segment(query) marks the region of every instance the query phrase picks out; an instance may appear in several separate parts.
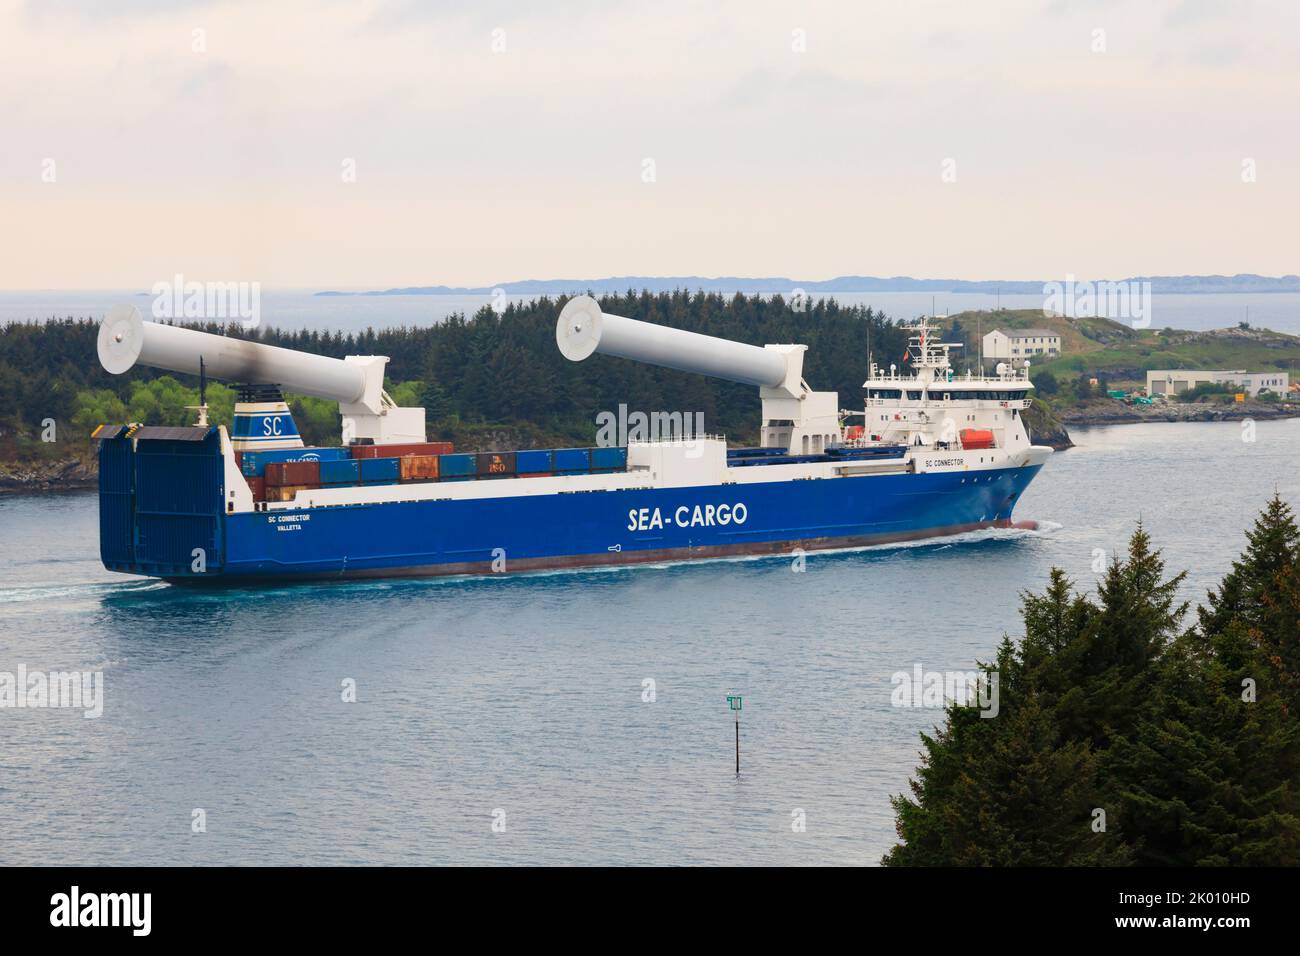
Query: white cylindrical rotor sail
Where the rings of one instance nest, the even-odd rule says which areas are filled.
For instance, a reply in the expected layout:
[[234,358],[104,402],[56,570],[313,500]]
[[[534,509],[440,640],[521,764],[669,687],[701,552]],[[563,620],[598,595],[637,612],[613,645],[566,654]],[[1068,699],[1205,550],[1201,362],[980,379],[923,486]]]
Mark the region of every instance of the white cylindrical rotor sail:
[[572,361],[582,361],[595,352],[627,358],[651,364],[761,387],[777,387],[786,381],[788,365],[785,353],[778,351],[644,322],[602,312],[595,300],[588,296],[579,296],[566,303],[557,322],[556,339],[561,353]]
[[143,320],[134,305],[117,305],[109,311],[99,330],[97,348],[102,366],[112,374],[122,374],[137,364],[154,368],[197,375],[201,356],[206,374],[215,379],[243,384],[276,384],[290,392],[348,403],[360,402],[366,394],[367,376],[363,366],[336,359]]

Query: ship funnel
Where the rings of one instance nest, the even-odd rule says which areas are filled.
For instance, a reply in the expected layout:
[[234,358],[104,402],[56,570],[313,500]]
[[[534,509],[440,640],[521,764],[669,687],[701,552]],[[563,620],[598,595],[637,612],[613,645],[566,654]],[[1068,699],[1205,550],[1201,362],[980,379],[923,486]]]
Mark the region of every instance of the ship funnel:
[[584,295],[571,299],[562,310],[557,322],[556,339],[560,351],[569,361],[582,361],[596,352],[760,387],[798,389],[801,363],[788,360],[792,354],[800,356],[804,346],[781,346],[764,348],[604,313],[593,298]]

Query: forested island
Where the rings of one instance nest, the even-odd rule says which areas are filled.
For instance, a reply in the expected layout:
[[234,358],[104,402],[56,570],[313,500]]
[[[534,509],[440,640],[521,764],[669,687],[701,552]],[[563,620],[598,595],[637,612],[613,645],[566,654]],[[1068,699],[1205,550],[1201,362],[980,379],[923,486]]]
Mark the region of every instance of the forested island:
[[[472,316],[455,315],[439,325],[348,334],[319,330],[289,332],[194,323],[190,327],[322,355],[374,354],[389,355],[387,389],[398,403],[426,408],[429,438],[453,440],[463,450],[494,450],[518,446],[592,444],[596,438],[598,414],[626,404],[631,410],[702,413],[705,429],[739,444],[758,441],[759,403],[751,387],[614,358],[575,364],[563,358],[555,345],[555,322],[566,299],[543,298],[527,303],[511,303],[499,312],[485,306]],[[119,422],[177,425],[191,423],[194,413],[184,406],[197,404],[197,376],[174,376],[139,367],[122,376],[111,376],[99,366],[96,348],[97,322],[71,319],[9,324],[0,331],[0,463],[14,484],[72,485],[93,476],[89,435],[97,424]],[[898,324],[874,309],[818,299],[802,311],[780,296],[632,292],[601,297],[601,307],[611,313],[753,344],[797,342],[809,345],[803,376],[817,388],[838,390],[845,403],[858,405],[870,347],[881,364],[903,363],[907,335]],[[330,444],[341,440],[337,403],[290,394],[291,409],[307,444]],[[229,424],[235,393],[227,384],[211,383],[207,391],[213,422]]]
[[[540,445],[591,444],[595,439],[599,412],[616,412],[620,404],[642,412],[701,413],[706,431],[725,434],[734,445],[757,442],[760,412],[753,388],[614,358],[576,364],[563,360],[554,343],[554,322],[567,298],[543,298],[451,317],[438,325],[344,333],[327,330],[244,329],[237,324],[185,323],[195,328],[323,355],[380,354],[389,356],[387,390],[400,404],[426,407],[429,438],[451,440],[468,452]],[[1062,334],[1065,354],[1032,370],[1036,399],[1024,418],[1035,440],[1062,449],[1071,445],[1065,425],[1292,415],[1296,406],[1281,400],[1236,404],[1229,394],[1194,395],[1153,408],[1111,401],[1108,388],[1139,383],[1145,367],[1285,368],[1293,372],[1300,357],[1300,337],[1246,327],[1202,333],[1163,329],[1137,330],[1112,320],[1046,316],[1039,310],[994,310],[940,318],[944,339],[963,345],[952,354],[959,373],[978,366],[981,332],[1046,325]],[[98,423],[125,422],[174,425],[190,423],[197,400],[197,379],[138,368],[123,377],[104,373],[96,358],[97,323],[87,319],[11,322],[0,330],[0,487],[69,487],[93,482],[95,468],[88,435]],[[870,352],[879,365],[906,368],[906,333],[899,322],[868,306],[842,306],[832,298],[790,300],[778,295],[679,290],[602,295],[601,306],[611,313],[754,344],[796,342],[808,344],[804,376],[815,388],[838,390],[845,408],[859,405]],[[331,401],[290,395],[291,409],[308,444],[339,442],[338,406]],[[235,394],[228,385],[212,382],[208,394],[214,422],[229,423]]]

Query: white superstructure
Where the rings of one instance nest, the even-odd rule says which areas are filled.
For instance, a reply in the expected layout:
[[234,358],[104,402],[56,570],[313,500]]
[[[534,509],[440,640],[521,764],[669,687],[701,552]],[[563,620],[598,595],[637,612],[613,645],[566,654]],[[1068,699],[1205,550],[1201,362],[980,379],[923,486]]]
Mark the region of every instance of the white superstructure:
[[[910,328],[908,354],[914,372],[904,375],[893,365],[884,370],[871,361],[869,375],[863,386],[866,390],[862,435],[854,440],[906,445],[918,452],[943,452],[946,458],[960,457],[964,468],[973,463],[986,466],[990,459],[1016,459],[1033,448],[1020,412],[1029,407],[1029,362],[1016,367],[1000,362],[994,376],[958,375],[951,366],[950,350],[961,346],[936,340],[934,328],[923,318]],[[1052,449],[1038,446],[1030,456],[1037,464],[1046,459]]]

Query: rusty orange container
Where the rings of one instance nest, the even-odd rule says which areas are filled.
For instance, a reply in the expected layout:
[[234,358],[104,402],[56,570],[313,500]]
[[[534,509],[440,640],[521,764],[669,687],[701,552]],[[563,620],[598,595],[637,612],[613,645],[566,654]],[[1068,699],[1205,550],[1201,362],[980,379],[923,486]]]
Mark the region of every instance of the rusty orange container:
[[283,502],[292,501],[300,491],[312,490],[317,486],[311,485],[283,485],[266,488],[266,501]]
[[245,477],[255,501],[264,501],[266,497],[265,490],[265,477],[258,476],[254,477]]
[[400,480],[404,482],[437,480],[439,476],[439,458],[435,455],[408,455],[399,458],[400,470]]

